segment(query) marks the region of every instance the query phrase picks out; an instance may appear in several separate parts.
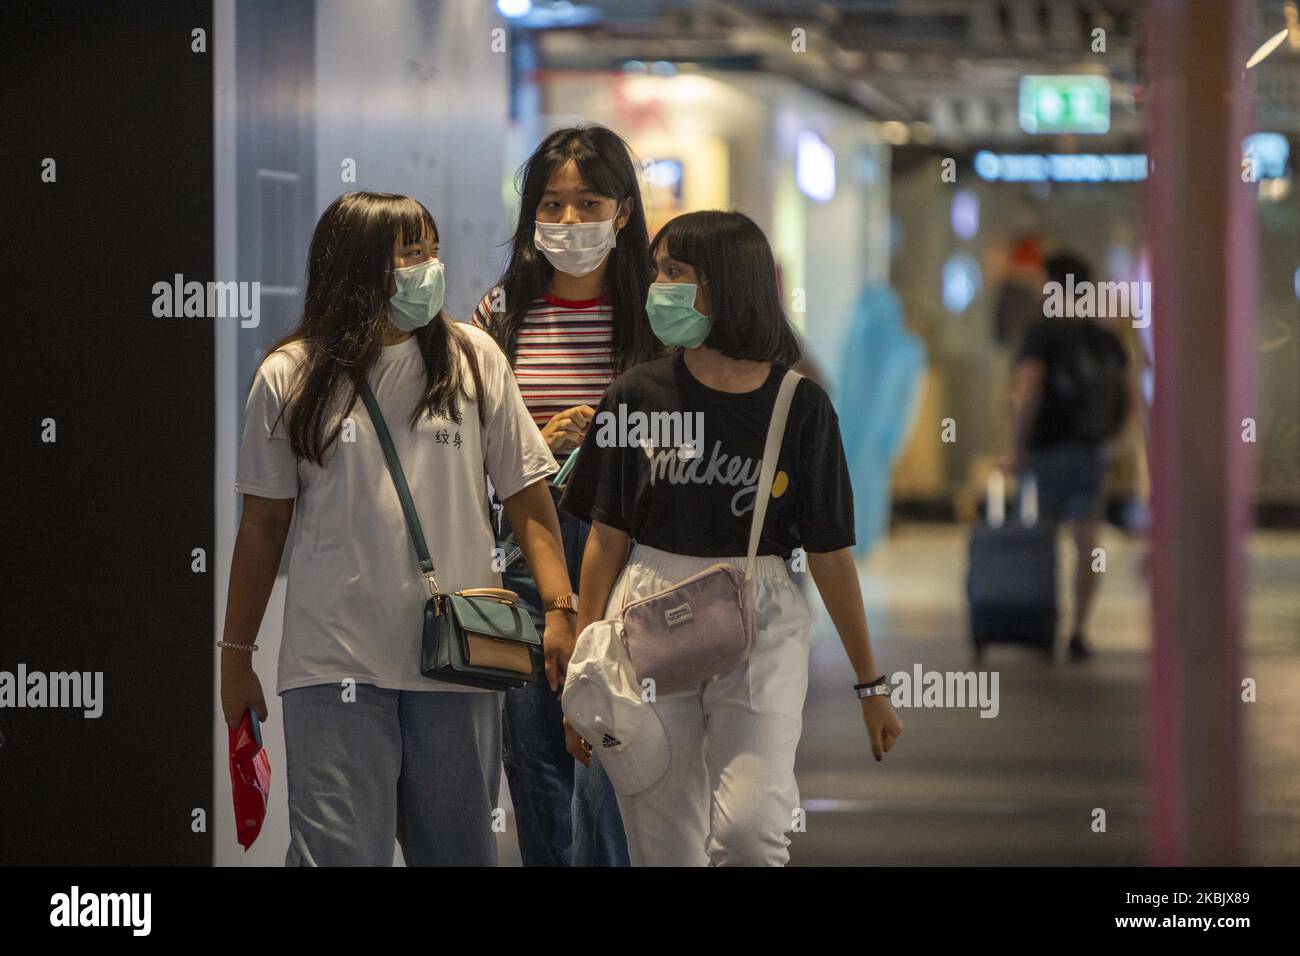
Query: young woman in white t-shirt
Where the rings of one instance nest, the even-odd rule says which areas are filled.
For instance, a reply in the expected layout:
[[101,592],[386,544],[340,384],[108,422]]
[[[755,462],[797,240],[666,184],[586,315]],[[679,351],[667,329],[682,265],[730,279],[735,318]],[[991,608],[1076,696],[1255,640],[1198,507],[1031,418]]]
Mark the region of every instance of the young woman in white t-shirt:
[[[284,711],[290,836],[286,865],[390,865],[396,838],[409,865],[496,863],[492,820],[499,789],[501,695],[425,678],[420,672],[422,611],[428,593],[373,424],[357,392],[357,382],[368,381],[388,425],[426,536],[441,591],[498,585],[485,474],[504,503],[527,561],[547,599],[571,594],[554,503],[545,482],[557,465],[528,413],[505,358],[485,332],[451,321],[442,310],[443,279],[436,226],[427,210],[413,198],[358,191],[340,197],[324,212],[312,238],[303,320],[263,361],[250,388],[236,481],[244,507],[232,560],[221,667],[223,716],[232,728],[250,707],[265,721],[268,711],[251,656],[286,543],[292,533],[277,684]],[[575,639],[573,612],[557,608],[545,617],[544,642],[548,683],[561,684]]]

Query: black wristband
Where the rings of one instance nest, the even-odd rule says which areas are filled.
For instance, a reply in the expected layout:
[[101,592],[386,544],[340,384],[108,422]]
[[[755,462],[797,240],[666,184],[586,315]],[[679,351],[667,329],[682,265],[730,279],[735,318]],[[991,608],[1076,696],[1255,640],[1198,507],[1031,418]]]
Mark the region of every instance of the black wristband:
[[853,689],[858,690],[889,683],[888,675],[881,674],[883,675],[868,683],[855,684]]

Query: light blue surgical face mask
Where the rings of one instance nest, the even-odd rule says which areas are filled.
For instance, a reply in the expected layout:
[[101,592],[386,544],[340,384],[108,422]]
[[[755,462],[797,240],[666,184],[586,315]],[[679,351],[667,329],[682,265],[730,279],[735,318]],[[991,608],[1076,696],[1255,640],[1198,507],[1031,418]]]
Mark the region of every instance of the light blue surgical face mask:
[[693,348],[705,341],[711,331],[712,317],[701,314],[693,307],[698,286],[693,283],[653,283],[650,287],[646,303],[646,310],[652,330],[658,339],[666,345]]
[[389,299],[389,317],[394,326],[404,331],[412,332],[428,324],[442,310],[445,287],[445,279],[442,261],[433,258],[409,267],[392,270],[397,292]]

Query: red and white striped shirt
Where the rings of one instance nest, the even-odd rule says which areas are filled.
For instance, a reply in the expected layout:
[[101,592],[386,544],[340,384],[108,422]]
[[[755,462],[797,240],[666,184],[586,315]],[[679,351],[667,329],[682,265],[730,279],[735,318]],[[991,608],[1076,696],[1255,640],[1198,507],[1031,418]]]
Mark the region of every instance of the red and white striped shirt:
[[[519,330],[513,368],[524,402],[538,427],[543,427],[555,414],[577,405],[597,406],[613,377],[612,339],[612,311],[607,297],[580,301],[562,300],[547,294],[533,302]],[[492,292],[480,302],[470,320],[477,327],[489,331],[496,318],[491,309]],[[569,453],[563,452],[554,456],[562,463]]]

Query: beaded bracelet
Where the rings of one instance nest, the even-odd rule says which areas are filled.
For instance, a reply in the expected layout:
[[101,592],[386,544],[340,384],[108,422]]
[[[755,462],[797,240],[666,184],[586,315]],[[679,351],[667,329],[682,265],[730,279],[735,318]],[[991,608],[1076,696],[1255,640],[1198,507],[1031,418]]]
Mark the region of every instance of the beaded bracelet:
[[240,644],[223,641],[216,642],[219,647],[251,651],[255,651],[259,648],[257,644]]

